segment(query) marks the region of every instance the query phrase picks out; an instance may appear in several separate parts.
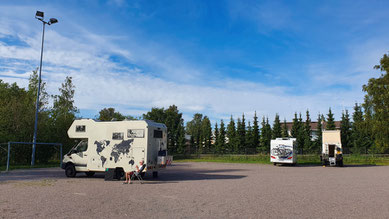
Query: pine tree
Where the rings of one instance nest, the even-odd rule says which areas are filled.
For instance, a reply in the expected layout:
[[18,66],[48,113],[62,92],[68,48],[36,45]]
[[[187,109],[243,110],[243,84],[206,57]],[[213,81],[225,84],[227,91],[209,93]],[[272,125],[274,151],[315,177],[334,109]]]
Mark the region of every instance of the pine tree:
[[305,130],[304,137],[304,145],[303,150],[311,152],[310,151],[312,150],[311,133],[311,121],[309,111],[308,109],[306,112],[306,119],[304,127],[304,132]]
[[282,137],[282,130],[280,121],[279,116],[277,113],[275,116],[274,124],[273,122],[272,138],[274,139]]
[[345,110],[345,113],[344,111],[342,112],[341,129],[341,141],[344,152],[349,151],[351,144],[351,124],[349,116],[348,110]]
[[327,115],[327,122],[326,129],[329,130],[335,130],[336,128],[334,119],[334,115],[331,110],[331,108],[329,108],[329,113]]
[[232,114],[230,120],[230,121],[227,127],[227,133],[228,143],[228,147],[229,153],[236,153],[238,152],[236,135],[236,129],[234,120],[232,116]]
[[282,137],[284,138],[289,137],[288,133],[287,122],[286,124],[286,120],[285,118],[282,126]]
[[258,119],[256,113],[256,111],[254,115],[253,128],[253,148],[255,148],[259,147],[259,132]]

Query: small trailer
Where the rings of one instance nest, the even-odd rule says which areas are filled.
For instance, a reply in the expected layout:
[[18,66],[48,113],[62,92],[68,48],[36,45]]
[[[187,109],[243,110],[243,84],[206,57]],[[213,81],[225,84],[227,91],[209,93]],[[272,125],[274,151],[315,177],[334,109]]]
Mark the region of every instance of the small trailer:
[[296,138],[277,138],[272,140],[271,141],[270,156],[270,160],[274,165],[281,164],[288,164],[295,165],[297,162],[297,145]]
[[106,172],[106,177],[108,172],[115,178],[120,179],[124,174],[124,172],[134,171],[139,162],[143,160],[146,165],[145,171],[153,171],[153,177],[158,177],[158,169],[166,167],[167,161],[167,127],[163,124],[147,120],[119,121],[98,121],[90,119],[80,119],[73,122],[68,131],[69,138],[78,139],[79,143],[75,146],[64,156],[62,167],[65,171],[66,176],[73,177],[79,172],[83,172],[88,176],[93,176],[95,172]]
[[327,166],[328,165],[333,166],[337,166],[342,167],[343,165],[342,145],[341,142],[341,134],[340,130],[324,130],[322,133],[322,153],[320,157],[323,166]]

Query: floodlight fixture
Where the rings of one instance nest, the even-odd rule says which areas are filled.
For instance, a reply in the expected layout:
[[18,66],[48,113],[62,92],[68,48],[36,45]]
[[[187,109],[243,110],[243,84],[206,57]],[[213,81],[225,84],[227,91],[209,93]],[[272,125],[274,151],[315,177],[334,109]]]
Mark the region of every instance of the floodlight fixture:
[[37,11],[35,17],[36,18],[40,20],[43,20],[44,16],[44,12],[40,11]]
[[48,25],[50,25],[58,22],[59,21],[55,18],[50,18],[49,23],[48,21]]

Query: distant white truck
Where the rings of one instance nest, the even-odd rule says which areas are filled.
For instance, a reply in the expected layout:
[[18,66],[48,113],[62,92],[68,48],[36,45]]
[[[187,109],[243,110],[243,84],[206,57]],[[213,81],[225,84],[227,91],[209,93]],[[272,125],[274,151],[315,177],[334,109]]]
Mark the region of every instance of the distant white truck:
[[327,166],[328,165],[333,166],[337,166],[342,167],[343,165],[342,145],[341,142],[341,131],[339,130],[325,130],[323,131],[322,132],[322,148],[321,161],[323,166]]
[[73,177],[79,172],[85,172],[87,176],[93,176],[95,172],[104,172],[114,169],[114,177],[119,179],[123,176],[124,172],[133,171],[142,159],[146,165],[146,171],[153,171],[153,177],[158,177],[158,169],[166,167],[167,159],[167,127],[163,124],[147,120],[121,121],[98,121],[90,119],[80,119],[74,121],[68,131],[69,138],[78,139],[81,141],[75,146],[64,156],[62,167],[65,171],[66,176]]
[[295,165],[297,162],[297,145],[296,138],[278,138],[271,140],[270,160],[274,165],[281,164],[288,164]]

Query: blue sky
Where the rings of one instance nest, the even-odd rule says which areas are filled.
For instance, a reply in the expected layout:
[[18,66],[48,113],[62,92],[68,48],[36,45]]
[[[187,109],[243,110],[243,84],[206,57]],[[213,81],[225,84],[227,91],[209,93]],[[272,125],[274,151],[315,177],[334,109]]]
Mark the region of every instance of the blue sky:
[[46,28],[43,79],[48,85],[49,93],[56,94],[61,83],[66,76],[72,76],[76,87],[75,103],[80,110],[80,116],[94,118],[103,107],[114,107],[123,114],[138,116],[148,111],[152,107],[167,107],[173,104],[177,105],[187,121],[197,112],[209,116],[212,121],[228,120],[231,114],[236,118],[244,112],[249,121],[256,110],[259,117],[268,116],[273,120],[275,113],[279,113],[282,119],[291,120],[295,112],[310,110],[312,117],[316,118],[318,113],[327,113],[330,106],[338,120],[343,109],[352,110],[354,103],[363,101],[362,85],[370,78],[381,74],[372,68],[384,53],[389,53],[389,1],[192,1],[148,1],[144,0],[78,1],[6,1],[0,1],[0,78],[7,82],[16,82],[21,86],[27,86],[29,73],[39,65],[41,23],[34,19],[35,10],[44,10],[46,18],[55,17],[60,22]]

